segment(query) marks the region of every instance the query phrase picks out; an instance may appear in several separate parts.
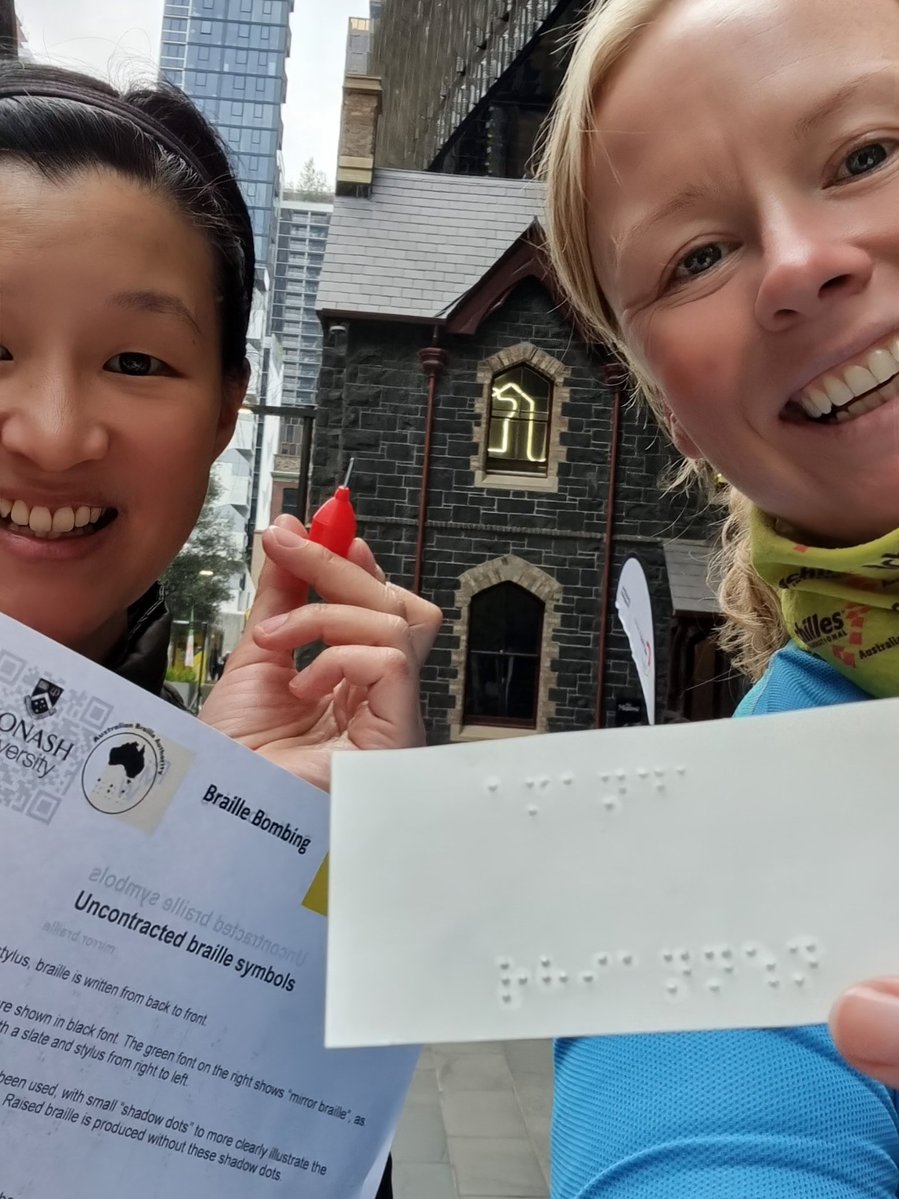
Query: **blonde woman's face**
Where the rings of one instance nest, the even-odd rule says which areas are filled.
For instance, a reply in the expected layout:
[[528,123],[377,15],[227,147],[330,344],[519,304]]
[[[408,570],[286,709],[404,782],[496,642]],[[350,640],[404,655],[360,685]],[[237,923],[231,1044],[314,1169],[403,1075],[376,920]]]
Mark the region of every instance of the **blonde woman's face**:
[[626,343],[665,396],[677,444],[686,454],[705,458],[758,505],[812,535],[847,543],[867,540],[899,527],[899,3],[895,0],[673,0],[620,68],[597,112],[590,167],[591,249],[597,275],[618,316]]

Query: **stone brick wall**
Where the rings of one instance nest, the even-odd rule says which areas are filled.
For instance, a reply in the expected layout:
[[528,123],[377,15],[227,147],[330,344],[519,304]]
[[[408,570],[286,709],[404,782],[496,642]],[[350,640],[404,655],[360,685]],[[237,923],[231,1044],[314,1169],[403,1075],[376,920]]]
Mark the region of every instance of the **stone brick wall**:
[[[459,674],[465,625],[463,576],[476,568],[511,555],[548,576],[560,589],[553,599],[552,660],[542,665],[551,675],[543,709],[546,732],[593,727],[596,704],[597,664],[613,400],[608,364],[581,343],[542,287],[529,279],[470,337],[448,337],[441,341],[450,354],[447,374],[440,380],[433,438],[422,591],[443,608],[448,618],[423,677],[427,724],[434,742],[446,741],[458,727]],[[428,385],[418,362],[418,351],[432,340],[429,327],[386,322],[349,322],[346,338],[326,339],[313,461],[313,504],[330,492],[350,456],[356,456],[354,492],[362,530],[388,574],[408,587],[413,579]],[[483,402],[483,362],[520,343],[529,343],[564,366],[566,395],[556,491],[539,492],[476,486],[478,411]],[[660,710],[664,702],[671,611],[662,543],[677,536],[702,538],[711,520],[691,498],[662,495],[657,482],[671,461],[670,452],[654,426],[628,402],[622,410],[613,553],[613,580],[627,556],[636,554],[646,567],[655,604]],[[607,718],[618,696],[640,694],[626,640],[611,610],[604,703]]]

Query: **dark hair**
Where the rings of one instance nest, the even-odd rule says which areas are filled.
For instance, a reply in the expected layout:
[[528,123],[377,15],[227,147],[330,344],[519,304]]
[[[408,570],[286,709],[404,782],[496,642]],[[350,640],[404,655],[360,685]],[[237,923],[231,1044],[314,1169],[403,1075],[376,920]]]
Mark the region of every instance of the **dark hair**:
[[[243,372],[246,355],[246,337],[253,295],[255,264],[253,234],[248,212],[222,140],[186,95],[174,86],[165,83],[121,92],[93,77],[55,67],[12,61],[0,63],[0,160],[11,157],[36,169],[49,179],[62,179],[81,169],[107,167],[168,196],[206,233],[217,260],[222,365],[227,374]],[[40,95],[42,87],[51,92],[55,85],[65,92],[66,97]],[[146,129],[160,126],[161,142]],[[102,106],[104,96],[117,103],[108,110]],[[84,103],[70,97],[75,92],[84,94]],[[132,109],[136,125],[123,110]],[[187,152],[178,153],[171,143]]]

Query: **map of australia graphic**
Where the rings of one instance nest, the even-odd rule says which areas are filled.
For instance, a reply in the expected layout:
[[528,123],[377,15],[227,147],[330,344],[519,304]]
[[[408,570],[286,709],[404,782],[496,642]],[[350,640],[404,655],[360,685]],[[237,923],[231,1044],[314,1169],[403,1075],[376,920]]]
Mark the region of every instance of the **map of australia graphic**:
[[111,814],[118,814],[129,810],[138,804],[149,792],[157,776],[157,764],[156,755],[149,743],[139,736],[128,734],[118,739],[107,740],[96,746],[85,767],[85,793],[90,803],[101,811]]

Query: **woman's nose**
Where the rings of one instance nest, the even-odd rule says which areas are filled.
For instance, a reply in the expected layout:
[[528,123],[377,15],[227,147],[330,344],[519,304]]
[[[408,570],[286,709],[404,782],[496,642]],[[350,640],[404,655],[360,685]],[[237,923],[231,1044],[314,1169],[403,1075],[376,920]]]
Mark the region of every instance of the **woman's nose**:
[[108,451],[108,431],[80,394],[75,382],[60,376],[45,375],[39,379],[11,378],[0,389],[0,447],[8,453],[28,460],[40,470],[49,473],[64,472],[84,463],[101,459]]
[[794,221],[789,223],[783,222],[769,234],[764,250],[764,273],[756,298],[756,316],[761,325],[774,333],[822,314],[830,305],[862,293],[870,282],[873,271],[873,260],[867,251],[853,244],[830,226],[814,227],[808,222]]

